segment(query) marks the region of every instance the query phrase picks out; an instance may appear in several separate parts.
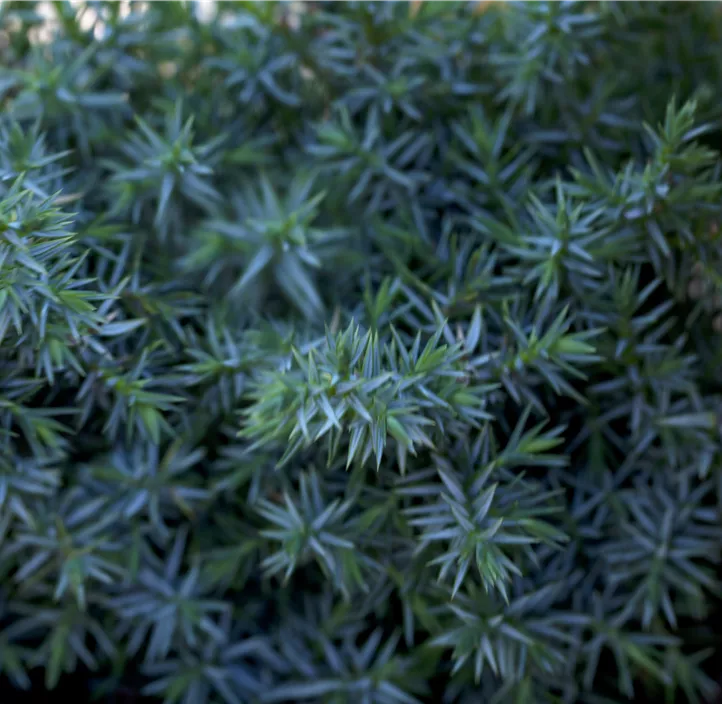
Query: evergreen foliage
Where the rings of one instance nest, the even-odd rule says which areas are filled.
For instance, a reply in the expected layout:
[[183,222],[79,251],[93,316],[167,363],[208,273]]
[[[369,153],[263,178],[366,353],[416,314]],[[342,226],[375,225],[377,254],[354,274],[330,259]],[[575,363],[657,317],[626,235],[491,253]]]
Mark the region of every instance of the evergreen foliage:
[[498,703],[705,702],[714,697],[722,535],[722,102],[722,13],[715,3],[308,3],[220,3],[209,20],[195,3],[51,3],[3,3],[0,12],[0,699],[41,684],[53,690],[77,672],[101,701],[128,691],[170,704],[326,703],[331,704]]

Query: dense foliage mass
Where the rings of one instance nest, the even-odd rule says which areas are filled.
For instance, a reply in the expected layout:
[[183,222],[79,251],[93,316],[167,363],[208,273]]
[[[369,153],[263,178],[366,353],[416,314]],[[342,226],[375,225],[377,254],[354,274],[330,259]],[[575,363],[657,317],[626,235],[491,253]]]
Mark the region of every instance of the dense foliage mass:
[[135,692],[170,703],[493,704],[708,701],[715,694],[713,618],[722,543],[722,157],[722,14],[715,3],[336,3],[313,5],[227,2],[211,17],[191,3],[42,4],[6,2],[0,9],[0,663],[2,694],[38,685],[53,689],[76,672],[104,702],[115,692]]

